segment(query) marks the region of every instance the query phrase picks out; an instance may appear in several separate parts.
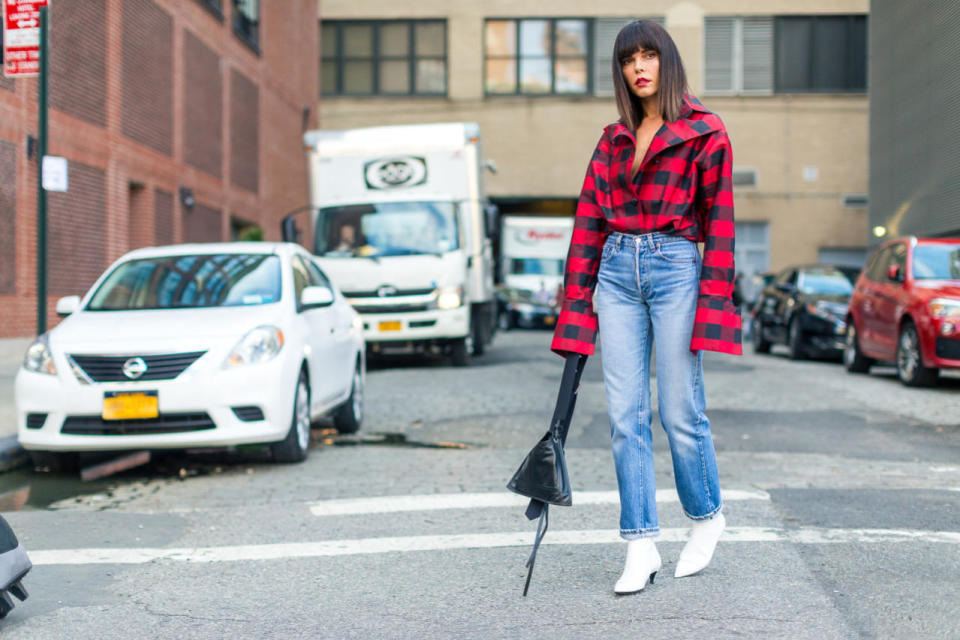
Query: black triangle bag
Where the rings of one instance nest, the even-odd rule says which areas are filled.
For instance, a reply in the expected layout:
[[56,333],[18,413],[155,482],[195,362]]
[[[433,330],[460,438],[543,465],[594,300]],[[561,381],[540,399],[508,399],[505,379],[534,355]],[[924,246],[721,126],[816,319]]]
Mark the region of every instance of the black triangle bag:
[[537,532],[532,551],[526,564],[529,570],[522,595],[527,596],[537,552],[547,530],[549,505],[572,506],[572,493],[564,453],[564,447],[574,408],[580,380],[587,356],[579,354],[569,354],[566,360],[556,405],[549,429],[528,454],[521,465],[507,485],[508,490],[530,498],[525,514],[531,521],[539,517]]

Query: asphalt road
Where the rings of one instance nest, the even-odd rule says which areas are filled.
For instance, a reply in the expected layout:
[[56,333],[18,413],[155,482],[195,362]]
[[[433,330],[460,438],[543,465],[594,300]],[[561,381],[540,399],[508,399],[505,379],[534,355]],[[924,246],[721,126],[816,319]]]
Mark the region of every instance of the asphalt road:
[[783,355],[706,358],[707,411],[712,421],[729,528],[709,568],[693,578],[671,578],[688,526],[676,501],[665,437],[654,422],[663,569],[655,584],[639,595],[617,598],[612,592],[626,549],[616,536],[618,514],[599,359],[589,360],[567,446],[575,506],[554,509],[528,598],[520,597],[533,527],[503,486],[548,423],[563,363],[547,351],[549,335],[542,332],[501,333],[490,352],[465,369],[409,358],[370,368],[366,424],[358,437],[337,437],[319,428],[307,463],[275,467],[256,453],[163,456],[150,465],[95,484],[27,470],[0,475],[0,504],[21,509],[6,514],[37,565],[24,582],[32,595],[0,624],[6,638],[437,638],[960,638],[960,377],[951,376],[936,390],[904,389],[888,369],[869,376],[850,376],[835,362],[792,362]]

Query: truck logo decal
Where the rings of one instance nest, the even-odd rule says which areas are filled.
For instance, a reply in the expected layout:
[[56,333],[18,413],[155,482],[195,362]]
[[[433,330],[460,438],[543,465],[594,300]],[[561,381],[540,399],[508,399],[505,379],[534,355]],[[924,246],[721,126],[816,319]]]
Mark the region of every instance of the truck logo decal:
[[421,157],[395,157],[393,158],[381,159],[369,162],[364,165],[364,175],[367,188],[376,190],[411,187],[420,185],[426,182],[427,174],[425,159]]

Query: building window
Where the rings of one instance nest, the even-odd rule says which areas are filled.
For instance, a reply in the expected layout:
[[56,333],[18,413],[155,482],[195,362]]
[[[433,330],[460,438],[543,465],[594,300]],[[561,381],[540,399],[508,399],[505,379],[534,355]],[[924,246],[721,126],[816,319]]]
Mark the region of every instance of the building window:
[[705,92],[713,94],[769,95],[775,93],[866,92],[866,15],[846,15],[841,16],[785,16],[707,17],[704,26],[704,46]]
[[591,86],[590,59],[591,19],[558,19],[487,20],[485,24],[485,93],[495,95],[589,94]]
[[776,92],[866,92],[867,20],[866,15],[844,15],[840,16],[784,16],[776,18]]
[[[593,20],[593,86],[593,95],[600,96],[614,96],[612,57],[616,36],[624,26],[634,21],[634,19],[621,17],[607,18],[600,17]],[[657,23],[661,26],[665,26],[663,17],[647,17],[642,19]]]
[[222,6],[222,0],[197,0],[201,5],[208,9],[211,13],[222,21],[223,17]]
[[391,20],[387,21],[324,21],[321,25],[321,95],[349,95],[362,96],[385,95],[447,95],[446,21],[441,20]]
[[259,53],[259,0],[233,0],[233,29],[235,34]]

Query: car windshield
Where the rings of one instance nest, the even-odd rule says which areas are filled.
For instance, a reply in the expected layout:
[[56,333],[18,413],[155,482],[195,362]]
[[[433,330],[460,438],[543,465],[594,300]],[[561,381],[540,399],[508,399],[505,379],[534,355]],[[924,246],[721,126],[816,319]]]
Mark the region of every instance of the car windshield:
[[279,256],[263,254],[209,254],[202,255],[165,256],[131,260],[118,265],[97,289],[87,307],[87,311],[103,311],[194,308],[260,305],[276,302],[281,298],[281,273]]
[[425,202],[404,202],[376,203],[323,208],[318,213],[315,253],[320,256],[343,257],[378,257],[428,254],[441,255],[459,247],[455,204],[450,202]]
[[817,270],[815,271],[805,271],[801,273],[799,284],[800,291],[805,294],[839,295],[852,294],[853,286],[844,273],[838,270]]
[[960,246],[953,244],[926,244],[915,246],[913,254],[913,278],[918,279],[929,279],[960,280]]
[[537,258],[513,258],[510,262],[510,273],[517,275],[532,275],[555,276],[563,276],[563,259]]

